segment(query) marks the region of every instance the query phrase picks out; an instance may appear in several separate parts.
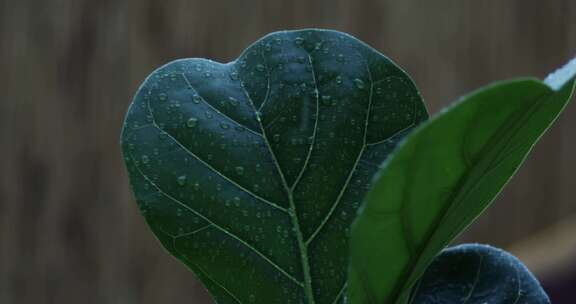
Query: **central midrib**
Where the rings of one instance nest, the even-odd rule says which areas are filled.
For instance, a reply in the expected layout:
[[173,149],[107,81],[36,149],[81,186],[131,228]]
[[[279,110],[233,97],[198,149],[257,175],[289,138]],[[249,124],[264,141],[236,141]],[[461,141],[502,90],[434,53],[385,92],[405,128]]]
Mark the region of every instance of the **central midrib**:
[[[263,139],[269,151],[288,197],[289,205],[288,212],[295,231],[299,249],[304,279],[303,283],[305,294],[309,304],[315,304],[311,283],[311,278],[307,247],[300,228],[301,227],[299,222],[293,197],[293,190],[289,187],[285,177],[280,167],[277,159],[268,140],[266,132],[262,125],[260,117],[258,116],[257,119],[263,135]],[[260,114],[255,111],[256,115]]]
[[[258,111],[248,91],[242,85],[241,87],[249,102],[253,110],[262,133],[262,137],[271,156],[275,167],[282,182],[283,187],[288,197],[289,207],[287,210],[295,232],[299,249],[302,268],[304,279],[303,286],[306,299],[308,304],[315,304],[308,254],[308,242],[304,239],[296,210],[293,194],[296,187],[306,167],[316,138],[316,132],[319,115],[319,98],[320,94],[317,83],[312,56],[307,52],[308,57],[315,88],[316,105],[317,107],[316,120],[313,133],[313,142],[307,155],[305,164],[293,185],[289,186],[270,143],[265,129],[262,123],[260,110]],[[366,111],[366,118],[365,122],[362,147],[350,174],[349,179],[366,147],[369,117],[372,106],[373,91],[374,83],[373,77],[367,62],[364,62],[369,78],[370,84],[368,105]],[[267,91],[263,103],[264,105],[268,100],[270,92],[270,75],[268,75]],[[265,58],[262,58],[265,64],[267,73],[270,73]],[[336,300],[339,298],[340,294],[336,296]]]
[[[268,140],[267,134],[261,120],[260,113],[257,109],[250,95],[244,87],[242,88],[253,110],[262,133],[262,137],[271,156],[279,176],[282,182],[283,187],[288,197],[289,204],[288,213],[295,231],[300,254],[302,268],[304,279],[303,285],[304,291],[308,304],[315,304],[315,302],[311,282],[312,284],[307,246],[304,240],[300,227],[299,220],[297,216],[296,209],[293,197],[293,189],[289,187],[285,177],[279,165],[279,163]],[[267,101],[270,88],[270,83],[268,83],[266,98],[263,103]]]

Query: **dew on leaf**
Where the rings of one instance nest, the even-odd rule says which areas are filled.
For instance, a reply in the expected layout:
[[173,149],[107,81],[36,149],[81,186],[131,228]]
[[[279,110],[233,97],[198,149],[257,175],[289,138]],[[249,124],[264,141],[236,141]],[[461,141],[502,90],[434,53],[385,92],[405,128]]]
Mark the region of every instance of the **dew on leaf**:
[[193,117],[191,118],[189,118],[186,122],[186,126],[190,128],[193,128],[197,126],[198,124],[198,119]]
[[235,170],[238,175],[243,175],[244,173],[244,167],[240,166],[236,166],[238,167],[235,167]]
[[331,105],[331,96],[327,95],[323,95],[322,98],[322,103],[327,106]]
[[300,37],[296,37],[294,40],[295,44],[299,46],[303,45],[305,40],[304,38]]
[[274,134],[272,138],[274,142],[278,143],[280,140],[280,134]]
[[183,186],[186,184],[187,176],[185,175],[180,175],[179,177],[178,175],[177,181],[178,185]]
[[237,106],[239,103],[237,99],[233,97],[229,97],[228,99],[231,105],[233,106]]
[[363,89],[365,88],[365,84],[364,81],[358,78],[354,79],[354,82],[355,86],[359,89]]

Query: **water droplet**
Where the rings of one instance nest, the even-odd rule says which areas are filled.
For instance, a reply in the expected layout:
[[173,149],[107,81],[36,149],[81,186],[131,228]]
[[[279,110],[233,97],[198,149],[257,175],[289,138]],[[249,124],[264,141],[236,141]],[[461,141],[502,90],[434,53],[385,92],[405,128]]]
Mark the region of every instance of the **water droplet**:
[[211,72],[207,71],[203,74],[204,79],[205,78],[209,78],[213,76],[212,75]]
[[337,57],[337,61],[340,62],[344,62],[345,58],[343,54],[338,54]]
[[317,98],[319,97],[319,93],[318,89],[314,89],[312,92],[312,94],[313,98]]
[[187,120],[186,125],[187,127],[192,128],[196,127],[198,123],[198,119],[193,117]]
[[343,80],[341,76],[337,76],[336,79],[336,83],[338,84],[342,84]]
[[225,130],[227,130],[231,127],[226,123],[220,123],[220,127]]
[[296,37],[294,40],[295,44],[299,46],[303,45],[303,44],[305,40],[304,38],[300,37]]
[[145,164],[149,163],[149,157],[146,155],[142,155],[141,160],[143,164]]
[[365,84],[361,79],[357,78],[355,80],[354,78],[354,83],[357,88],[359,89],[363,89],[365,88]]
[[202,99],[199,95],[195,94],[194,96],[193,94],[193,101],[195,104],[199,104],[202,100]]
[[237,71],[232,71],[230,74],[230,79],[234,81],[238,80],[239,79],[239,75]]
[[322,98],[322,103],[327,106],[330,106],[332,104],[331,100],[331,96],[325,95],[323,95]]
[[167,99],[167,94],[163,93],[160,93],[158,96],[159,100],[164,101]]
[[184,186],[186,183],[187,178],[186,175],[180,175],[182,176],[178,176],[177,181],[177,182],[180,186]]
[[261,64],[257,64],[256,67],[257,71],[262,72],[265,70],[265,66]]
[[243,175],[244,173],[244,168],[241,166],[237,166],[236,168],[235,166],[235,170],[238,175]]
[[280,134],[274,134],[273,137],[273,141],[277,143],[280,141]]
[[239,104],[238,100],[233,97],[229,97],[228,99],[232,106],[237,106]]

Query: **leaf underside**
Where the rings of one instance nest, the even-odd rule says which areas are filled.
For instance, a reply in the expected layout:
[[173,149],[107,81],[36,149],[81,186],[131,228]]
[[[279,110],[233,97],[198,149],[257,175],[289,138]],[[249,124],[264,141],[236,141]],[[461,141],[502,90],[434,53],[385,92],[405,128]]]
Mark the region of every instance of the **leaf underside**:
[[411,288],[437,253],[447,245],[485,209],[519,167],[535,143],[561,112],[571,97],[576,71],[576,59],[542,82],[535,79],[519,79],[497,83],[470,94],[412,132],[389,158],[375,180],[351,232],[351,264],[348,290],[352,303],[403,304],[408,302]]
[[464,244],[444,250],[433,261],[417,284],[412,302],[414,304],[482,304],[486,303],[509,304],[527,303],[532,304],[549,304],[550,300],[538,282],[525,266],[516,258],[507,252],[489,246],[476,244]]
[[142,213],[153,232],[168,251],[191,269],[219,303],[343,303],[347,281],[348,249],[348,229],[378,167],[404,136],[427,116],[422,100],[409,77],[386,57],[352,37],[339,32],[322,30],[302,30],[272,33],[245,50],[238,60],[225,64],[203,59],[183,59],[172,62],[154,71],[140,87],[128,112],[122,134],[122,147],[132,187]]

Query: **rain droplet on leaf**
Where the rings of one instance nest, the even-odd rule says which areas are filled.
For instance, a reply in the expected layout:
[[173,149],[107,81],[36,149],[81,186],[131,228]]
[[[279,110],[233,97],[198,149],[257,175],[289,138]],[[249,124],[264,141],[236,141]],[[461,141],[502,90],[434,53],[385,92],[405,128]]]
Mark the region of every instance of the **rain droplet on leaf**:
[[355,86],[359,89],[363,89],[365,88],[365,84],[364,81],[358,78],[354,79],[354,82]]
[[193,117],[187,120],[186,125],[187,127],[192,128],[196,127],[198,123],[198,119]]
[[182,176],[178,176],[177,181],[177,182],[180,186],[184,186],[186,183],[187,178],[186,175],[180,175]]
[[235,170],[238,175],[243,175],[244,173],[244,168],[241,166],[237,166],[236,168],[235,166]]
[[327,95],[323,95],[322,98],[322,103],[327,106],[331,105],[331,96]]
[[342,84],[343,81],[341,76],[337,76],[336,79],[336,83],[338,84]]
[[303,45],[304,41],[305,41],[304,38],[300,37],[296,37],[294,40],[295,44],[300,46]]

